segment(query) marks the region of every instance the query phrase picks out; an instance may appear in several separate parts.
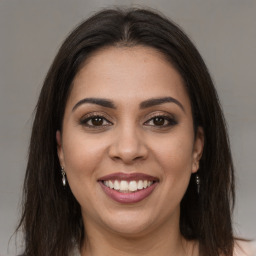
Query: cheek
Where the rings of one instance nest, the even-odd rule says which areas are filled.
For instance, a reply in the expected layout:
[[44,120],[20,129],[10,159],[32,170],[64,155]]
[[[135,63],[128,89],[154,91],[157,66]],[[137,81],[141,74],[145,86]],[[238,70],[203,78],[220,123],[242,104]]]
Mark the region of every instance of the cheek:
[[[66,133],[66,137],[64,139],[64,153],[65,163],[67,174],[71,179],[76,178],[81,181],[84,176],[90,176],[90,179],[94,179],[94,172],[97,168],[98,164],[101,162],[104,155],[105,146],[102,140],[97,139],[97,140],[91,138],[87,136],[82,132],[79,132],[70,134]],[[100,140],[103,143],[99,143]]]
[[151,141],[152,148],[154,148],[153,157],[154,155],[153,161],[157,164],[155,168],[160,167],[160,184],[159,188],[161,188],[161,197],[158,197],[155,207],[161,209],[163,215],[169,218],[171,214],[175,212],[175,209],[178,209],[181,201],[187,189],[191,175],[192,167],[192,161],[193,139],[190,135],[190,133],[183,133],[178,136],[178,132],[164,138],[158,138],[158,143]]
[[170,188],[177,185],[184,189],[190,178],[192,170],[192,166],[193,160],[192,156],[193,148],[193,136],[191,136],[191,132],[188,131],[181,134],[176,134],[172,136],[167,137],[160,142],[154,144],[154,152],[155,158],[159,166],[161,166],[163,175],[163,180],[169,183]]
[[[95,197],[94,193],[97,193],[97,187],[95,185],[99,176],[99,166],[103,159],[105,146],[102,140],[96,139],[98,140],[92,139],[81,132],[71,133],[66,132],[66,135],[63,142],[65,163],[65,168],[69,185],[72,192],[75,197],[81,206],[88,212],[90,212],[92,204],[96,203],[90,200]],[[100,140],[103,143],[99,143]]]
[[172,167],[178,166],[176,167],[181,166],[191,165],[192,161],[193,145],[193,141],[190,136],[189,136],[183,135],[185,136],[174,136],[167,138],[160,143],[155,144],[155,152],[157,155],[160,161],[166,166]]

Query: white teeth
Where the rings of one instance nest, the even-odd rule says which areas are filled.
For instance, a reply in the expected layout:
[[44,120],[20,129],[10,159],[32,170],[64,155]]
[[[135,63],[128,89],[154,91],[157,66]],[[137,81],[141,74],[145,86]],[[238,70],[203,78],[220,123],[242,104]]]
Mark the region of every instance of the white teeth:
[[136,191],[137,189],[137,182],[135,181],[130,181],[129,184],[129,191]]
[[[114,185],[112,181],[110,179],[109,184],[109,186],[112,190],[114,187]],[[107,185],[106,184],[106,186],[107,186]]]
[[120,188],[119,182],[116,180],[114,182],[114,188],[115,190],[119,190]]
[[113,181],[109,180],[108,181],[104,181],[104,185],[112,189],[116,190],[120,192],[134,192],[138,190],[144,189],[152,185],[153,183],[153,181],[142,180],[136,181],[131,181],[129,182],[125,180],[118,181],[118,180]]
[[120,183],[120,190],[124,191],[129,189],[129,183],[126,181],[122,180]]
[[143,189],[143,182],[144,181],[140,180],[138,182],[138,189]]

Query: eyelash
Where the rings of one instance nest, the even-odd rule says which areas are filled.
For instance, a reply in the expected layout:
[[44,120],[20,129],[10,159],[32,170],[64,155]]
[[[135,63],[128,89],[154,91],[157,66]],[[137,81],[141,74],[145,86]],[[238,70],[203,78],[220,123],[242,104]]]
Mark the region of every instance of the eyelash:
[[[89,115],[88,115],[84,118],[81,120],[80,119],[80,124],[89,128],[100,129],[103,127],[106,127],[112,125],[113,123],[108,120],[104,115],[100,114],[91,114]],[[105,125],[101,125],[97,126],[97,125],[88,124],[88,122],[92,122],[93,119],[97,119],[96,118],[102,119],[103,122],[107,122],[109,124]]]
[[[156,114],[158,115],[155,115],[149,119],[149,120],[144,123],[145,124],[149,126],[153,126],[157,128],[164,128],[173,126],[177,124],[177,120],[176,122],[175,118],[165,115],[161,114]],[[155,118],[163,119],[163,120],[165,124],[159,126],[157,125],[149,125],[147,124],[153,121],[157,119]],[[167,125],[166,123],[167,121]]]
[[[113,123],[108,120],[104,115],[100,114],[92,114],[88,115],[80,121],[80,124],[89,128],[96,129],[100,129],[113,125]],[[142,124],[144,124],[147,126],[154,126],[155,128],[159,128],[159,129],[173,126],[177,124],[177,122],[175,118],[165,115],[161,114],[157,114],[152,117]],[[148,123],[150,123],[157,119],[155,118],[164,119],[164,124],[162,125],[152,125]],[[94,120],[97,118],[101,119],[102,123],[107,122],[107,124],[99,125],[88,124],[88,123],[93,121],[94,118]],[[167,125],[166,123],[167,121]]]

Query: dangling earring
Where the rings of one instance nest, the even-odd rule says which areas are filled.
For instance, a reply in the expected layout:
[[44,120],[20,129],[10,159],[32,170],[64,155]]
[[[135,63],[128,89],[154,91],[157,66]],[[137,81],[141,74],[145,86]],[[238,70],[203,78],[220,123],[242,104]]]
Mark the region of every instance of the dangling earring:
[[63,167],[61,167],[62,179],[62,184],[65,188],[66,184],[66,174]]
[[198,173],[195,177],[195,181],[197,186],[197,193],[199,196],[200,191],[200,187],[201,181],[199,176]]

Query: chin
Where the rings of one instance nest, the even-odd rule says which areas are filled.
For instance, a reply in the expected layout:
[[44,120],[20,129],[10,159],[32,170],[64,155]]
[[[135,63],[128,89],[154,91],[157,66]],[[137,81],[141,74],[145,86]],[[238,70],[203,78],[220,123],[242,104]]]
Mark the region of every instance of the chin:
[[117,234],[122,237],[133,238],[131,237],[135,237],[142,236],[151,231],[150,230],[149,225],[146,223],[140,223],[136,221],[119,221],[121,222],[110,223],[108,226],[108,227],[112,232]]
[[158,225],[162,221],[161,220],[158,216],[160,215],[149,211],[145,212],[141,212],[137,210],[133,211],[131,209],[127,210],[127,208],[125,211],[121,211],[114,213],[113,213],[108,216],[105,214],[103,217],[102,221],[105,225],[106,229],[123,237],[135,237],[142,236],[150,232],[154,229],[154,226]]

